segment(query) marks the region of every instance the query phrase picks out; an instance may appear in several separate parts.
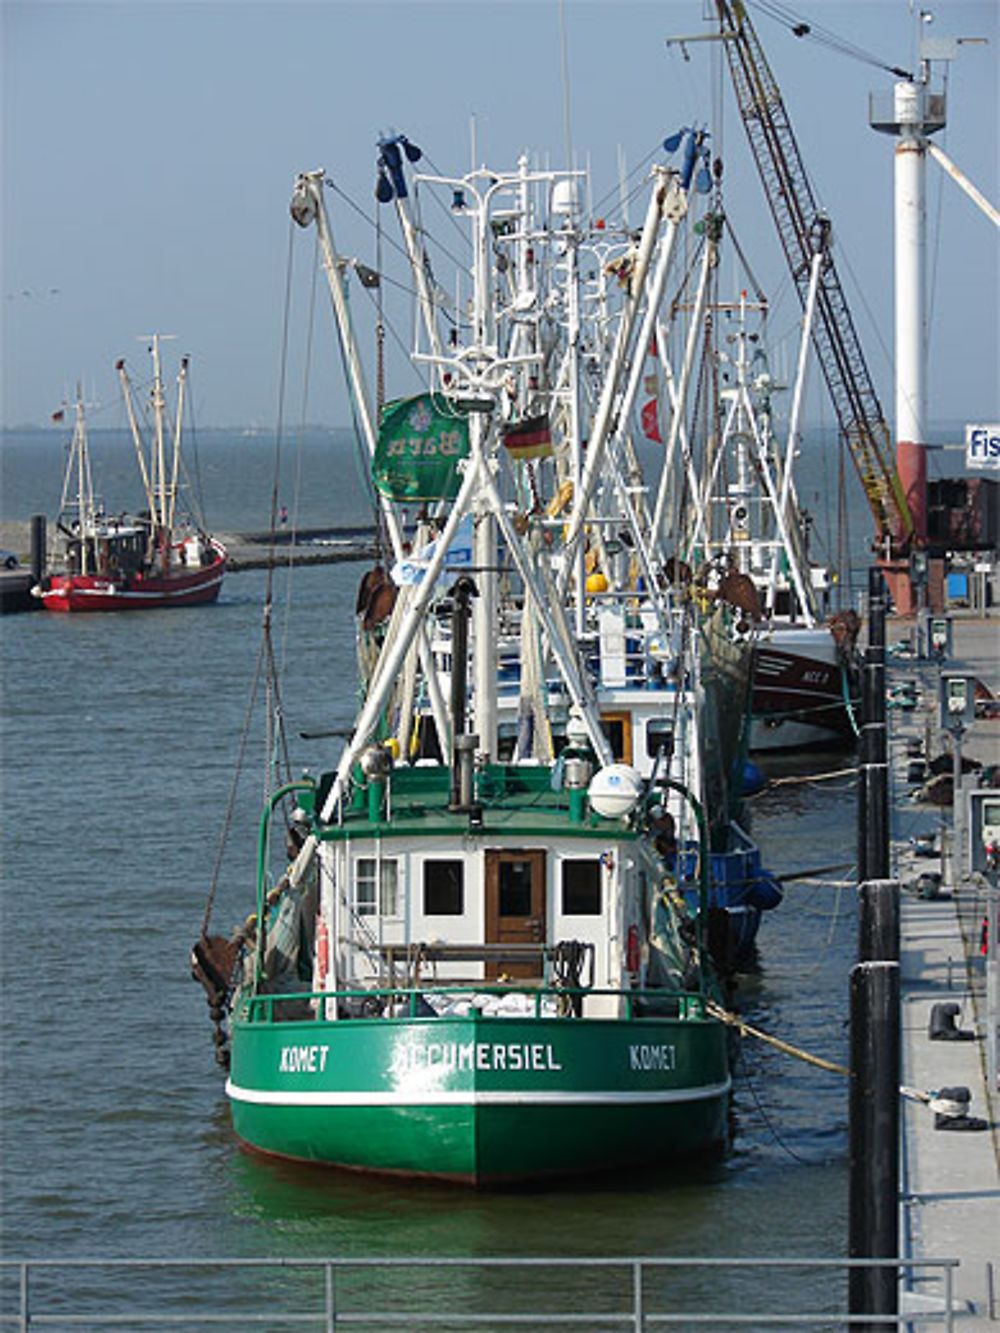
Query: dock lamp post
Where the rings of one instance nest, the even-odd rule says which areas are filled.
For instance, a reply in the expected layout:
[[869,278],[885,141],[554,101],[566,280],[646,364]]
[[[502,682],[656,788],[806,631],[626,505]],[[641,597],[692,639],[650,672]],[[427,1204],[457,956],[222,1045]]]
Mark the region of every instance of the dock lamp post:
[[[963,866],[968,863],[962,849],[966,844],[962,798],[963,769],[962,764],[962,738],[975,719],[975,682],[973,677],[950,673],[942,673],[939,678],[939,726],[942,732],[948,732],[952,738],[953,770],[951,883],[956,884],[959,880]],[[942,861],[945,854],[942,839]]]

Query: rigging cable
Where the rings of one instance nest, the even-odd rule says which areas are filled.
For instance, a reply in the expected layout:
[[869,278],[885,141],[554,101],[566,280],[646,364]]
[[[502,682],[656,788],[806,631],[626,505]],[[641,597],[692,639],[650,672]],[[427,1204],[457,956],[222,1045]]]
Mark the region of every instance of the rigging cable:
[[[334,180],[327,176],[323,182],[324,186],[340,196],[362,219],[373,231],[376,225],[372,219],[357,202],[338,186]],[[408,262],[408,256],[404,246],[389,237],[389,244]]]
[[809,22],[789,8],[778,3],[774,0],[746,0],[747,5],[751,5],[784,26],[797,38],[808,38],[840,54],[867,64],[903,79],[912,79],[912,73],[889,64],[865,49],[837,35],[833,31],[813,22]]
[[759,1115],[764,1124],[777,1146],[795,1161],[802,1165],[811,1165],[822,1164],[811,1161],[802,1156],[787,1144],[778,1131],[775,1125],[762,1104],[745,1056],[741,1053],[740,1068],[747,1087],[751,1095]]
[[[637,196],[645,183],[645,177],[639,178],[639,173],[643,171],[662,149],[662,142],[658,142],[627,175],[625,179],[626,184],[635,180],[624,202],[631,203]],[[590,209],[591,214],[596,216],[600,214],[602,207],[618,193],[620,187],[616,184],[596,200],[591,202]]]
[[[254,676],[248,700],[226,808],[223,816],[217,852],[210,879],[202,927],[202,938],[207,935],[219,883],[219,879],[241,779],[260,682],[266,668],[273,675],[274,667],[270,636],[270,625],[273,588],[274,541],[281,438],[283,431],[283,408],[285,396],[292,259],[293,224],[290,223],[286,273],[285,306],[279,378],[279,401],[276,431],[276,460],[272,493],[271,544],[266,573],[262,639],[258,651]],[[267,770],[265,776],[265,800],[267,796]]]
[[240,778],[245,759],[252,717],[264,661],[264,646],[262,642],[258,650],[257,664],[248,702],[226,809],[223,818],[218,848],[210,880],[202,927],[202,937],[207,936],[212,912],[217,892],[222,863],[232,821]]
[[[306,344],[304,358],[301,409],[295,463],[288,556],[286,561],[285,600],[280,661],[276,674],[284,675],[287,668],[291,613],[293,575],[295,571],[295,553],[299,528],[302,485],[302,459],[309,405],[312,363],[314,350],[318,271],[319,265],[314,262],[311,268]],[[290,763],[286,754],[286,770],[289,781],[292,776]],[[314,251],[318,254],[320,249],[319,234],[317,229]],[[272,525],[272,544],[275,535]]]
[[[431,191],[432,200],[439,206],[462,243],[467,250],[471,251],[471,241],[467,233],[458,223],[454,211]],[[447,178],[447,173],[437,166],[425,150],[422,155],[437,177]],[[462,266],[440,241],[436,242],[444,254],[458,267]],[[424,184],[431,184],[425,180]],[[422,223],[420,228],[423,234]]]
[[193,497],[193,505],[195,517],[200,529],[206,530],[204,495],[200,468],[193,388],[190,383],[191,377],[189,366],[188,371],[189,388],[187,397],[193,471],[193,478],[189,473],[182,455],[181,465],[191,493]]
[[[281,456],[284,431],[284,414],[287,391],[288,357],[292,278],[294,265],[294,222],[290,218],[289,225],[281,352],[279,364],[279,391],[271,504],[269,556],[266,573],[263,633],[267,664],[266,686],[268,703],[266,744],[267,766],[265,773],[265,801],[269,794],[270,767],[272,756],[280,747],[284,749],[286,772],[290,774],[290,763],[284,731],[280,692],[271,636],[271,620],[273,604]],[[272,717],[275,724],[272,734]]]
[[[738,257],[754,290],[756,300],[765,307],[765,311],[769,310],[771,304],[757,279],[746,255],[737,237],[730,217],[723,210],[723,216],[726,230]],[[783,284],[789,281],[786,277]]]

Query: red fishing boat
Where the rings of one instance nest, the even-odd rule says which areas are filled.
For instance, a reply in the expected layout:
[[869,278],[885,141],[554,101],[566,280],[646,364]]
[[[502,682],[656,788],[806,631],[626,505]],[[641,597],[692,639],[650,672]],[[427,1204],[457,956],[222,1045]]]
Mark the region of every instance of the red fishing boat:
[[122,360],[118,364],[147,507],[137,515],[109,515],[95,497],[82,398],[77,394],[76,416],[56,531],[56,545],[50,570],[36,591],[47,610],[62,612],[134,610],[205,604],[218,598],[226,567],[226,549],[178,505],[181,471],[180,444],[188,359],[182,358],[172,440],[167,440],[166,404],[162,386],[159,337],[152,337],[151,439],[143,440],[129,378]]

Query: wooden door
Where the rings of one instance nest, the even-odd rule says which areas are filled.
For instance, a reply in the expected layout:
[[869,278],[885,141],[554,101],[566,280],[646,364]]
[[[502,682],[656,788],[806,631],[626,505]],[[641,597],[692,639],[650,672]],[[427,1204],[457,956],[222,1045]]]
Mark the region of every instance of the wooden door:
[[[543,849],[528,850],[486,850],[486,942],[492,944],[522,946],[545,943],[546,935],[545,904],[545,876],[546,854]],[[502,974],[513,977],[541,977],[543,969],[541,952],[524,959],[502,959],[487,964],[486,979],[495,979]]]
[[622,763],[633,764],[632,725],[631,712],[627,711],[602,711],[600,717],[602,728],[611,746],[614,760]]

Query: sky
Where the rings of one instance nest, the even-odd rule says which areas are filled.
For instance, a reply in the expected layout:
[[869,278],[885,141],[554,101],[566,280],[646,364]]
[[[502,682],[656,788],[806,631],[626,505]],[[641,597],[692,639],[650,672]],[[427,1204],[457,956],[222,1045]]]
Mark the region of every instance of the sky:
[[[289,283],[289,195],[297,172],[322,166],[337,187],[334,227],[341,250],[375,264],[374,217],[375,142],[383,132],[404,131],[444,174],[462,174],[474,156],[495,169],[513,169],[520,151],[555,166],[587,162],[599,197],[682,124],[705,124],[726,167],[726,211],[762,287],[790,298],[784,263],[714,43],[668,48],[665,37],[709,30],[703,0],[363,0],[113,0],[0,0],[2,67],[0,425],[45,425],[79,379],[92,402],[108,406],[118,393],[113,366],[119,357],[145,372],[144,338],[153,331],[177,336],[167,351],[190,354],[198,426],[273,425],[290,407],[292,366],[283,348],[290,323],[301,345],[308,311],[300,237]],[[816,195],[833,220],[838,268],[884,412],[892,415],[892,140],[868,127],[868,93],[891,91],[895,76],[813,37],[799,38],[751,0],[750,12],[785,102]],[[927,183],[931,324],[928,391],[930,422],[1000,421],[998,231],[932,162]],[[998,204],[1000,3],[929,0],[933,36],[986,37],[990,45],[963,44],[948,71],[949,127],[935,140],[993,203]],[[799,0],[780,9],[890,65],[913,69],[917,18],[910,0]],[[328,310],[310,326],[311,368],[296,409],[323,425],[348,425],[349,405]]]

